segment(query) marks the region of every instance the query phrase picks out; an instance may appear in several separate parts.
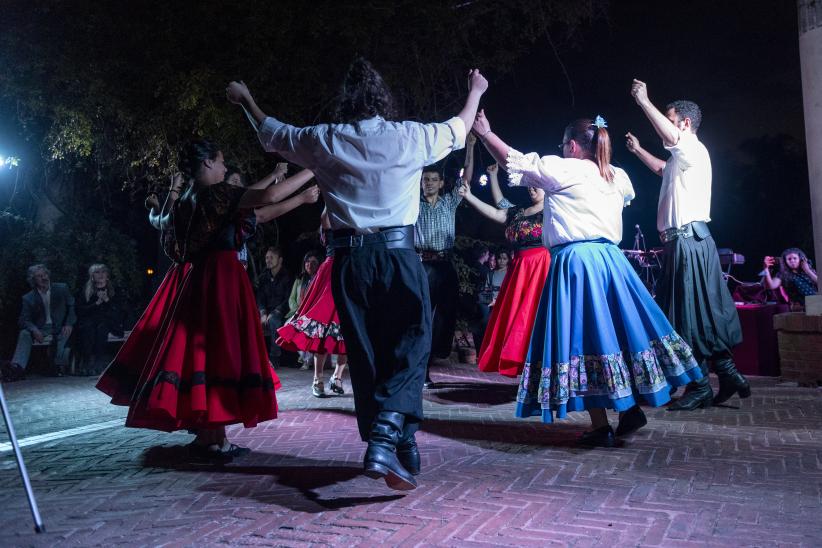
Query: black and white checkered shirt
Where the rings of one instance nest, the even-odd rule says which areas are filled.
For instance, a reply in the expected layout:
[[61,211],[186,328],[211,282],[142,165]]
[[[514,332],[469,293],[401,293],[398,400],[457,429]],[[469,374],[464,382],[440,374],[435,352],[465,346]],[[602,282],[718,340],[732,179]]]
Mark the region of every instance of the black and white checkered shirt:
[[419,216],[415,226],[415,234],[416,246],[418,250],[433,251],[448,251],[453,247],[455,238],[455,212],[462,199],[458,192],[459,187],[455,185],[454,189],[449,193],[441,195],[433,206],[422,197],[420,204]]

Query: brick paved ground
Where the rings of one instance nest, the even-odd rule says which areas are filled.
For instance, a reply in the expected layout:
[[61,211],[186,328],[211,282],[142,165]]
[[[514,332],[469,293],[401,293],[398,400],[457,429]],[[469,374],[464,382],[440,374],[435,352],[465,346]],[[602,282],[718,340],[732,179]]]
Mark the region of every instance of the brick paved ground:
[[394,545],[491,546],[571,545],[578,546],[822,546],[822,391],[778,385],[775,379],[753,379],[754,395],[737,409],[715,408],[688,413],[647,410],[651,423],[619,449],[583,450],[572,443],[587,424],[583,415],[549,426],[512,419],[515,381],[476,373],[470,366],[456,365],[434,371],[444,387],[426,394],[427,421],[419,436],[424,466],[419,489],[403,495],[358,474],[363,448],[356,432],[350,395],[319,400],[309,395],[311,372],[281,371],[285,387],[280,393],[282,417],[252,430],[232,429],[232,439],[255,449],[250,456],[222,468],[188,464],[182,447],[192,436],[126,429],[105,425],[125,415],[93,389],[93,378],[38,379],[5,385],[20,439],[100,423],[103,429],[23,448],[48,533],[35,536],[11,452],[0,449],[0,546],[203,546],[207,545],[344,546]]

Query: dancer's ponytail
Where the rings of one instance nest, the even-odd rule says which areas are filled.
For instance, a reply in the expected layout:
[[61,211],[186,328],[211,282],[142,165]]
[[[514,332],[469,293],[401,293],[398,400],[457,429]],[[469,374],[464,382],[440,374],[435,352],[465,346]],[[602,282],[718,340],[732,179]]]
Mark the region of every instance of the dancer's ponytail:
[[565,130],[565,140],[572,139],[585,151],[587,158],[595,162],[603,179],[609,182],[613,182],[614,174],[610,164],[612,155],[612,147],[606,121],[599,115],[594,120],[588,119],[578,119],[571,123]]

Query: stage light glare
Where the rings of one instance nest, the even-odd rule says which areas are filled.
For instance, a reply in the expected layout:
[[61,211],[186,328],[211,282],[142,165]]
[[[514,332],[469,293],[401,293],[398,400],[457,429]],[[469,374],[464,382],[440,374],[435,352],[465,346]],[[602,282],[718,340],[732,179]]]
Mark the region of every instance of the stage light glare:
[[19,166],[19,158],[11,156],[7,157],[3,156],[0,156],[0,168],[6,167],[10,168]]

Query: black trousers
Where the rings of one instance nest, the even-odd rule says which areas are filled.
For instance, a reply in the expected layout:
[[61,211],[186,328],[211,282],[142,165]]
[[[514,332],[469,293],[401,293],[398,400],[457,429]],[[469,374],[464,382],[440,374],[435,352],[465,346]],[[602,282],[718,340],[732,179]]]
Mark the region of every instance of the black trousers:
[[447,358],[452,352],[459,296],[459,285],[458,276],[453,264],[450,260],[434,260],[422,262],[426,274],[430,295],[430,303],[433,316],[431,348],[431,357],[442,358]]
[[689,345],[698,361],[730,358],[732,348],[742,341],[742,333],[737,311],[723,275],[715,242],[705,223],[693,223],[695,228],[693,237],[679,237],[664,244],[663,271],[658,286],[656,300],[676,331]]
[[340,318],[341,329],[346,345],[359,431],[363,440],[367,442],[372,423],[379,412],[390,411],[402,413],[410,430],[414,432],[423,418],[422,391],[430,349],[431,315],[427,279],[419,259],[413,249],[387,249],[384,244],[373,244],[360,247],[336,249],[332,273],[332,293]]

